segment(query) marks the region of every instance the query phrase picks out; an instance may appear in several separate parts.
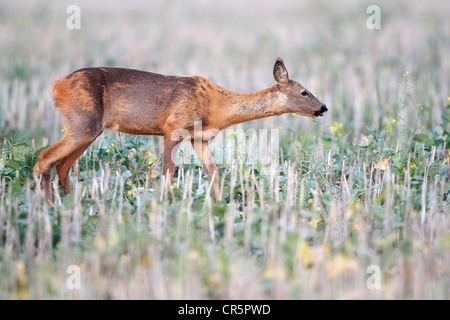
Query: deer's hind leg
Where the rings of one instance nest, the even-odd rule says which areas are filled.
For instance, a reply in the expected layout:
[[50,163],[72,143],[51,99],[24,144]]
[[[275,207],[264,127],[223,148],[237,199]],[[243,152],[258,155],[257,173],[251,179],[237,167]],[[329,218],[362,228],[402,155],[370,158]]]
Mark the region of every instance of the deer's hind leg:
[[[57,167],[59,167],[59,175],[63,177],[65,192],[67,191],[67,181],[66,176],[70,167],[73,163],[95,139],[97,135],[93,137],[88,135],[86,136],[77,136],[68,131],[61,140],[40,154],[39,159],[39,167],[41,174],[41,181],[43,189],[50,202],[52,202],[51,181],[51,173],[54,166],[60,161],[63,163]],[[71,160],[70,166],[67,166]],[[70,182],[69,187],[70,189]]]
[[72,192],[72,189],[70,184],[69,173],[71,168],[73,164],[84,152],[95,139],[94,139],[86,143],[77,149],[66,157],[58,161],[56,165],[56,169],[59,179],[59,183],[63,190],[66,195]]

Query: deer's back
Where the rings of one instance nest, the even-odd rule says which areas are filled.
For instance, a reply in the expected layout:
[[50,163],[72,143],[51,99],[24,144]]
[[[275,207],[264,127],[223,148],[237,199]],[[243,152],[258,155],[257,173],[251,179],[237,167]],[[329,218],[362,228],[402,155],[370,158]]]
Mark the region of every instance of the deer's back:
[[202,83],[208,80],[195,76],[171,76],[131,69],[103,67],[101,68],[87,68],[78,70],[55,82],[53,90],[55,105],[61,107],[64,115],[69,122],[82,116],[88,117],[87,121],[98,123],[104,128],[108,128],[134,134],[148,134],[163,135],[168,131],[178,128],[182,128],[196,120],[204,121],[208,99],[207,90]]

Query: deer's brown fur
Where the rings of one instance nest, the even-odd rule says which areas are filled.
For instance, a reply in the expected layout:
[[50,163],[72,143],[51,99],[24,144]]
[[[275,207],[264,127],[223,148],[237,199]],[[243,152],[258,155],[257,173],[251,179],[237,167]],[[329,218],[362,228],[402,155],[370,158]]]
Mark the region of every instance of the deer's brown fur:
[[[180,139],[173,139],[174,132],[181,129],[189,133],[194,147],[210,177],[214,176],[213,187],[216,199],[219,199],[218,172],[206,142],[215,136],[206,134],[211,129],[216,132],[231,125],[254,119],[291,112],[313,117],[321,115],[327,110],[325,106],[298,83],[289,79],[287,71],[282,60],[278,58],[273,71],[277,84],[267,89],[252,93],[238,93],[224,88],[200,76],[170,76],[136,70],[120,68],[89,68],[78,70],[56,81],[52,89],[54,105],[60,108],[65,120],[66,132],[61,140],[41,154],[39,158],[39,165],[42,176],[42,182],[45,193],[51,201],[51,171],[55,164],[61,186],[66,194],[71,192],[69,177],[70,168],[76,160],[101,133],[105,128],[133,134],[160,135],[164,136],[163,175],[167,175],[170,182],[174,172],[174,164],[171,156]],[[203,133],[200,137],[194,133],[196,123],[200,123]]]

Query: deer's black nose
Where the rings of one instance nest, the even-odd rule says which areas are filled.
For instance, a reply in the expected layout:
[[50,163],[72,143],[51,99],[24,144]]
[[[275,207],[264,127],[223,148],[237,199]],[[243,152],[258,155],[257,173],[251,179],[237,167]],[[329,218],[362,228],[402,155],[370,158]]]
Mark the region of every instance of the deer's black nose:
[[314,114],[315,117],[321,117],[325,114],[324,113],[328,111],[328,110],[325,104],[321,104],[321,106],[320,110],[315,111]]

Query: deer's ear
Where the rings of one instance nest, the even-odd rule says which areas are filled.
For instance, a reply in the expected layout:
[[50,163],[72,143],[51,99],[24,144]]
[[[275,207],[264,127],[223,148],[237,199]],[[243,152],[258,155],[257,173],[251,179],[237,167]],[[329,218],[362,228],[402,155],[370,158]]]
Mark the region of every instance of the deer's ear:
[[281,85],[287,84],[289,81],[288,71],[287,70],[282,59],[280,58],[278,58],[275,63],[273,73],[275,81]]

